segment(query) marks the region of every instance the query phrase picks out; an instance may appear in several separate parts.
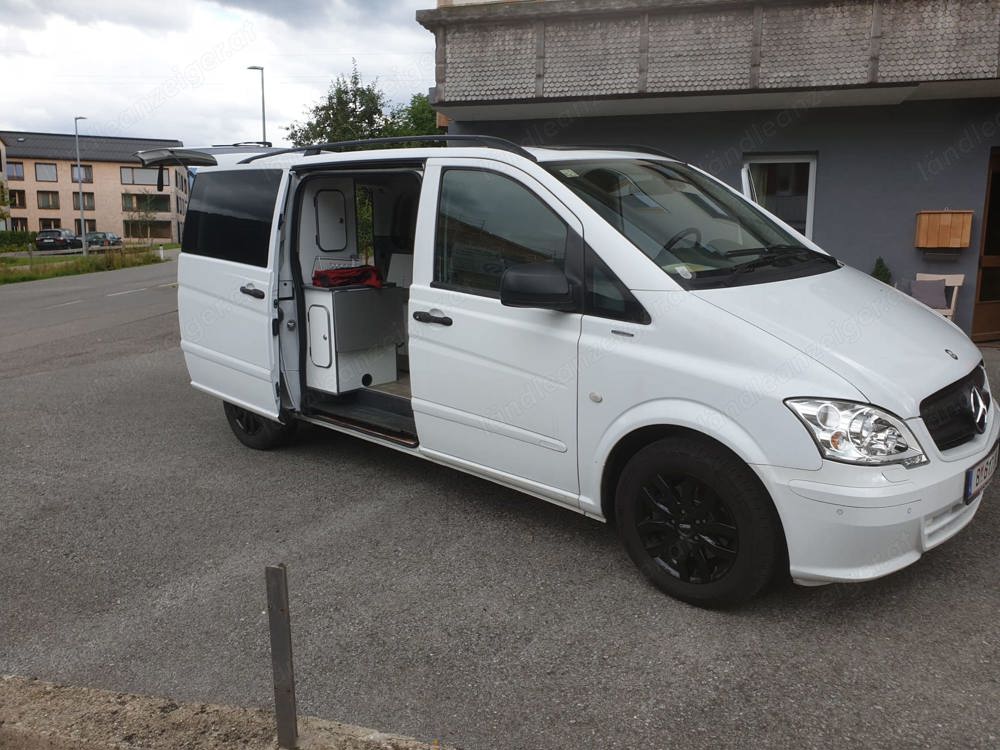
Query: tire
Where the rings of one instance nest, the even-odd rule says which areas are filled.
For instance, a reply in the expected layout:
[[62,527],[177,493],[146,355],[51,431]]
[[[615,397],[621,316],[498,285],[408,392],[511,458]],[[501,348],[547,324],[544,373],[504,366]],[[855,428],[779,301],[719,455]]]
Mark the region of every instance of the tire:
[[626,465],[619,479],[615,499],[615,514],[619,533],[629,556],[655,586],[675,598],[699,606],[711,608],[734,606],[756,597],[771,581],[781,559],[784,540],[777,514],[768,493],[752,470],[727,448],[700,437],[670,436],[640,449]]
[[286,444],[296,432],[298,423],[292,420],[284,424],[260,416],[228,402],[224,402],[224,410],[230,427],[239,441],[248,447],[258,450],[271,450]]

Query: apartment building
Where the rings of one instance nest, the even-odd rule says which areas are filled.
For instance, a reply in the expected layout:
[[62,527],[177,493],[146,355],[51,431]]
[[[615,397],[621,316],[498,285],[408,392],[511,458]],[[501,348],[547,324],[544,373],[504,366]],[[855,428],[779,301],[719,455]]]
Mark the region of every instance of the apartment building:
[[1000,0],[545,0],[523,1],[442,0],[416,17],[436,37],[436,86],[431,90],[432,105],[450,120],[449,132],[494,134],[528,145],[627,144],[657,148],[708,170],[753,198],[848,263],[868,272],[882,256],[902,291],[918,273],[947,274],[959,281],[956,322],[978,340],[1000,338]]
[[157,190],[157,169],[142,169],[133,155],[138,150],[184,145],[176,140],[83,136],[79,138],[83,212],[85,227],[80,226],[80,185],[78,181],[75,138],[73,134],[0,131],[0,151],[4,152],[3,164],[9,203],[8,229],[34,231],[55,228],[69,228],[77,233],[95,231],[113,232],[131,241],[150,239],[163,242],[178,242],[182,232],[189,188],[185,170],[181,168],[166,170],[163,192]]

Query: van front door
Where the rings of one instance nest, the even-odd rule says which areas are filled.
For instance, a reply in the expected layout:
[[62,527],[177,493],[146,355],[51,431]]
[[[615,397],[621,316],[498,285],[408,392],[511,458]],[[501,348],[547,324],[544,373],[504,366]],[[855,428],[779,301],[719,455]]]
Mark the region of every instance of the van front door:
[[582,254],[582,227],[577,218],[539,183],[516,168],[486,160],[453,158],[428,160],[418,222],[414,274],[409,303],[409,339],[412,403],[421,450],[441,461],[574,507],[578,504],[577,437],[577,350],[581,328],[581,314],[547,310],[504,307],[499,300],[500,280],[505,268],[521,263],[551,263],[565,270]]
[[276,310],[275,240],[278,234],[279,196],[286,189],[283,170],[242,167],[237,169],[200,171],[196,177],[187,212],[181,253],[178,262],[178,305],[182,347],[193,386],[250,411],[272,418],[279,417],[278,377],[278,338],[273,328]]

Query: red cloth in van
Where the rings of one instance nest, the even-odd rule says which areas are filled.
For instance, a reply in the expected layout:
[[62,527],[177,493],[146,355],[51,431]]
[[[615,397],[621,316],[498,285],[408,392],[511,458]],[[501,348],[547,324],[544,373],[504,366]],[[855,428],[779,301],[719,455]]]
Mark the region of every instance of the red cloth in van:
[[318,270],[314,271],[313,286],[324,287],[363,286],[380,288],[384,285],[381,275],[376,267],[369,265],[352,267]]

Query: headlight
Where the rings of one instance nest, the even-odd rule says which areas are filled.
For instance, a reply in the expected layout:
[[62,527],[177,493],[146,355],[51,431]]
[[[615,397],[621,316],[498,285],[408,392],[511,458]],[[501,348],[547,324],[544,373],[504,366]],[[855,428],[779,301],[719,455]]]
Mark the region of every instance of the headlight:
[[928,460],[909,428],[898,418],[879,408],[866,404],[832,400],[810,399],[790,399],[785,402],[807,427],[825,458],[846,463],[876,465],[897,463],[908,467],[924,464]]

